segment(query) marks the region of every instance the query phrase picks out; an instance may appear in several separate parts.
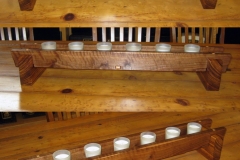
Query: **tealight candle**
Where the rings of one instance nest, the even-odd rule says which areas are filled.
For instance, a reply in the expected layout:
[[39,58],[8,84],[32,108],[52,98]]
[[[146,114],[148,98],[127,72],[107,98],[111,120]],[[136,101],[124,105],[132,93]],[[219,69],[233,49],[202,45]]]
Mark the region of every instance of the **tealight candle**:
[[49,41],[41,43],[41,46],[43,50],[56,50],[56,42],[52,41]]
[[185,45],[184,46],[184,52],[198,53],[200,50],[200,46],[195,44],[187,44]]
[[191,134],[196,133],[201,131],[202,125],[198,123],[194,122],[191,122],[187,124],[187,134]]
[[129,51],[140,51],[141,49],[141,44],[137,43],[127,43],[126,46],[126,50]]
[[68,45],[69,50],[82,50],[83,48],[83,44],[84,46],[83,42],[72,42],[68,44]]
[[160,43],[155,45],[156,51],[161,52],[170,52],[171,48],[171,45],[170,44]]
[[86,145],[85,144],[84,149],[85,155],[87,158],[90,157],[97,156],[101,154],[101,145],[97,143],[90,143]]
[[180,133],[180,129],[176,127],[167,127],[165,130],[165,139],[169,139],[177,137],[179,137]]
[[156,138],[156,134],[153,132],[143,132],[140,134],[141,140],[141,145],[143,145],[155,142]]
[[113,49],[112,48],[112,44],[109,42],[99,42],[101,43],[97,43],[97,50],[105,51]]
[[59,151],[55,151],[53,154],[53,159],[56,160],[70,160],[71,158],[71,156],[70,151],[66,150],[57,150]]
[[128,138],[122,137],[117,137],[119,138],[115,138],[113,142],[114,144],[114,151],[124,150],[125,149],[129,148],[130,144],[130,140]]

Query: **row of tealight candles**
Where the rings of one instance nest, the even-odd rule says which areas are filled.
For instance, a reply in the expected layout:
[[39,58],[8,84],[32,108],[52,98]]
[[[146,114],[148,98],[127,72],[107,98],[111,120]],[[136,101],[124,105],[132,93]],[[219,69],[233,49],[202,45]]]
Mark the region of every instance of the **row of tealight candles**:
[[[112,49],[112,43],[108,42],[100,42],[96,44],[97,50],[104,51],[108,51]],[[156,51],[161,52],[170,52],[171,48],[171,46],[170,44],[162,43],[158,43],[160,44],[156,44],[155,47]],[[184,52],[189,52],[196,53],[200,51],[200,46],[195,44],[186,44],[184,47]],[[141,51],[142,47],[140,43],[135,43],[131,42],[133,43],[128,43],[125,45],[127,51]],[[82,42],[70,42],[68,45],[69,50],[75,50],[75,51],[79,50],[83,50],[84,43]],[[43,42],[41,45],[42,49],[47,50],[56,50],[56,42],[50,41],[46,42]]]
[[[96,156],[101,155],[101,145],[97,143],[90,143],[84,146],[84,151],[86,158],[92,157]],[[130,145],[130,141],[128,138],[124,137],[118,137],[113,140],[114,150],[114,151],[118,151],[126,149],[128,149]],[[156,134],[153,132],[148,131],[140,133],[140,137],[141,145],[149,144],[155,142],[156,140]],[[167,127],[165,130],[165,139],[169,139],[179,137],[180,135],[181,130],[179,128],[175,127]],[[59,150],[53,153],[53,159],[56,160],[69,160],[71,159],[71,155],[70,151],[66,150]],[[195,122],[191,122],[187,124],[187,134],[191,134],[195,133],[200,132],[202,127],[201,124]]]

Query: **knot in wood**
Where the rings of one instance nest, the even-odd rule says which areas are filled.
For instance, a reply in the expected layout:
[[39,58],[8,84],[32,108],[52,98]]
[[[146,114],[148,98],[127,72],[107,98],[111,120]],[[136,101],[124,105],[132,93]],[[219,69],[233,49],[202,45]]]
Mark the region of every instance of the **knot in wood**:
[[189,101],[185,99],[176,99],[176,101],[175,102],[183,106],[188,106],[189,105]]
[[67,88],[65,89],[64,89],[60,92],[65,93],[71,93],[72,91],[72,89]]
[[70,21],[74,19],[75,15],[72,13],[67,13],[64,17],[65,22],[66,21]]

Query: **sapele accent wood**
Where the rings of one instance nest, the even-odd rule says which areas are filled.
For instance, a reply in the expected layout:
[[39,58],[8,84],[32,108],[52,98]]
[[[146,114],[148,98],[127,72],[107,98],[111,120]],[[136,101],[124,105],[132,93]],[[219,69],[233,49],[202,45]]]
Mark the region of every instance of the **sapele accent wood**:
[[[58,46],[61,50],[48,51],[34,48],[39,48],[39,44],[27,45],[21,47],[25,48],[27,46],[33,49],[13,49],[12,54],[15,64],[20,69],[21,79],[28,75],[28,71],[24,68],[19,66],[19,63],[25,63],[21,62],[28,58],[22,58],[22,56],[31,56],[33,62],[34,68],[39,68],[35,76],[32,76],[33,79],[26,82],[23,79],[21,84],[30,85],[34,83],[43,71],[42,68],[86,69],[93,69],[122,70],[158,71],[189,71],[202,72],[200,78],[206,89],[215,91],[219,90],[222,72],[225,72],[231,60],[231,54],[227,53],[209,53],[209,51],[223,51],[223,48],[207,47],[201,47],[201,53],[183,53],[183,47],[173,46],[172,53],[162,53],[156,52],[154,46],[143,46],[141,52],[131,52],[125,51],[125,45],[114,45],[112,51],[97,51],[95,45],[89,45],[85,46],[83,51],[70,51],[66,49],[66,43],[64,44],[58,44]],[[218,65],[209,65],[209,59],[213,59],[222,63]],[[211,74],[211,70],[218,70],[217,74]],[[206,70],[212,76],[205,74]]]
[[[125,135],[123,136],[130,139],[130,145],[129,149],[114,152],[113,147],[113,139],[109,139],[97,142],[102,146],[102,151],[100,156],[93,157],[89,159],[108,160],[119,160],[142,159],[161,159],[170,157],[185,153],[191,151],[196,150],[209,160],[216,160],[220,159],[223,142],[224,136],[225,136],[226,128],[222,127],[211,129],[212,119],[204,119],[195,122],[200,123],[203,127],[202,131],[198,133],[187,135],[187,123],[179,124],[173,127],[178,127],[181,131],[180,137],[175,138],[167,140],[165,140],[165,128],[158,128],[160,129],[150,130],[156,134],[156,142],[146,145],[140,145],[140,133]],[[70,149],[71,155],[73,159],[81,160],[86,159],[83,148],[85,146],[80,146],[77,148]],[[33,159],[43,160],[50,159],[53,155],[49,154],[47,155],[38,156],[38,158],[30,157],[29,159]]]
[[216,5],[218,0],[200,0],[203,8],[206,9],[215,9]]
[[36,0],[18,0],[21,11],[32,11],[36,2]]

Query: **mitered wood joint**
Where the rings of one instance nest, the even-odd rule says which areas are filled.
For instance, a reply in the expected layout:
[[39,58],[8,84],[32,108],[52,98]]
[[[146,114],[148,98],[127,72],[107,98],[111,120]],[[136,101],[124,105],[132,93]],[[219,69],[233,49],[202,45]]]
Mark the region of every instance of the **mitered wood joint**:
[[200,0],[202,5],[203,9],[215,9],[217,2],[217,0]]
[[32,11],[36,2],[36,0],[18,0],[21,12],[22,11]]

